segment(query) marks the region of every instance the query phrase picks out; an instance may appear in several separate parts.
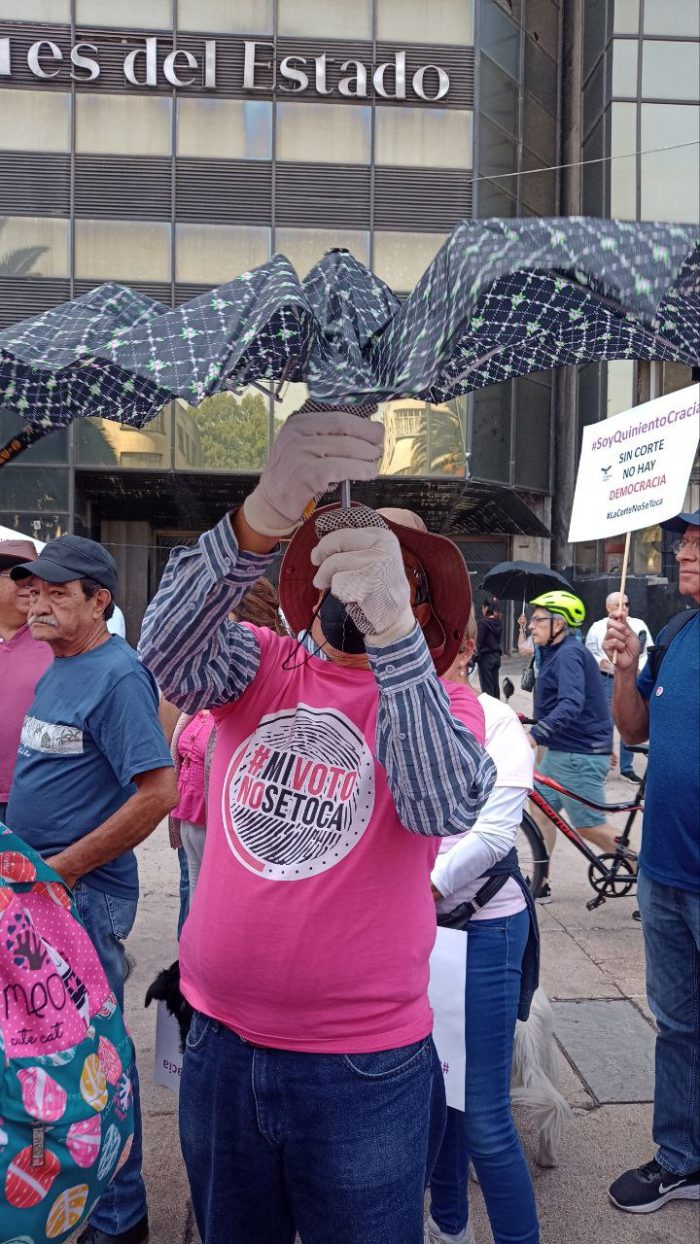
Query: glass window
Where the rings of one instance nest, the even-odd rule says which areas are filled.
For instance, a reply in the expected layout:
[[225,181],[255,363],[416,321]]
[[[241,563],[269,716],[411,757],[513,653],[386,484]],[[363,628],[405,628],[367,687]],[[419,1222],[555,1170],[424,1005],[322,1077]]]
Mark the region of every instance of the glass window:
[[76,0],[76,21],[78,25],[87,26],[166,30],[172,27],[172,0],[116,0]]
[[233,159],[271,159],[272,104],[268,102],[255,100],[243,101],[213,98],[179,97],[177,107],[178,124],[177,155],[182,156]]
[[587,134],[603,113],[605,104],[605,58],[601,58],[593,73],[586,84],[583,91],[583,133]]
[[227,0],[178,0],[177,9],[178,29],[185,31],[195,31],[205,33],[229,33],[242,34],[271,32],[273,27],[272,0]]
[[604,163],[600,160],[604,153],[604,127],[602,118],[595,127],[583,145],[582,154],[584,162],[590,162],[583,165],[583,183],[582,206],[583,214],[591,216],[605,216],[604,190],[605,184]]
[[273,402],[272,412],[273,416],[273,438],[276,436],[288,417],[300,408],[308,398],[309,394],[307,385],[300,383],[284,385],[280,399]]
[[177,224],[176,229],[176,281],[185,283],[206,284],[218,286],[267,261],[270,253],[270,229],[263,227],[252,226]]
[[550,452],[550,425],[551,391],[549,385],[540,384],[529,378],[519,378],[515,383],[516,416],[515,433],[515,484],[543,491],[549,490]]
[[691,42],[670,42],[643,40],[642,93],[644,97],[697,100],[700,95],[700,44]]
[[549,112],[556,116],[557,110],[558,82],[557,64],[533,40],[527,39],[525,45],[525,79],[528,83],[528,88],[532,93]]
[[609,213],[612,218],[634,220],[637,216],[636,185],[636,157],[624,158],[635,152],[636,144],[636,104],[615,102],[611,107],[611,132],[610,153],[613,158],[609,165],[610,189],[610,202]]
[[393,107],[388,106],[376,109],[376,136],[375,159],[377,164],[413,167],[433,167],[470,168],[472,164],[472,111]]
[[379,474],[395,476],[464,476],[466,463],[465,446],[467,400],[463,397],[442,405],[431,405],[417,399],[403,398],[381,404],[378,415],[385,427],[384,452]]
[[[636,34],[639,29],[639,0],[614,0],[613,34]],[[663,2],[668,9],[667,0]]]
[[76,151],[80,153],[103,153],[145,155],[170,155],[172,142],[172,100],[166,96],[140,96],[125,94],[101,94],[79,91],[76,95]]
[[[312,36],[317,38],[372,39],[372,0],[356,0],[351,4],[329,4],[327,0],[278,0],[277,33],[282,36]],[[401,26],[395,28],[394,39]]]
[[374,235],[374,272],[396,292],[409,292],[414,287],[438,251],[445,240],[445,235],[432,233],[411,233],[376,231]]
[[[23,451],[18,464],[59,463],[68,463],[68,432],[65,428],[43,436],[33,445]],[[5,444],[11,437],[25,426],[26,420],[10,411],[9,408],[0,406],[0,444]],[[0,480],[0,498],[2,495],[2,476]],[[5,467],[3,471],[11,471],[14,467]]]
[[169,281],[171,269],[170,257],[171,241],[171,227],[167,223],[80,219],[75,221],[75,277],[101,281],[111,280],[126,281]]
[[[99,418],[89,417],[76,420],[74,426],[76,460],[80,465],[101,466],[105,467],[116,466],[119,461],[118,449],[119,435],[123,427],[112,421]],[[137,430],[124,427],[123,430],[126,435]]]
[[404,0],[376,0],[377,12],[377,39],[389,42],[414,43],[472,45],[474,40],[473,27],[473,0],[411,0],[410,5]]
[[556,162],[557,146],[557,128],[555,118],[546,111],[533,97],[526,93],[524,99],[523,130],[524,144],[543,157],[545,162],[552,163]]
[[311,105],[304,103],[283,102],[277,104],[276,157],[280,161],[331,162],[355,164],[368,164],[370,159],[371,108],[362,106],[346,106],[341,104]]
[[10,20],[26,22],[70,23],[70,0],[0,0],[0,20]]
[[504,182],[500,185],[486,179],[478,181],[475,185],[477,208],[475,215],[481,218],[498,217],[511,217],[517,215],[517,201],[507,193],[503,187],[507,186],[516,187],[517,183],[515,178]]
[[0,217],[0,273],[4,276],[68,277],[70,271],[69,262],[69,223],[66,219],[29,217]]
[[541,158],[523,147],[522,158],[522,170],[536,170],[520,178],[522,199],[525,204],[538,215],[546,216],[555,215],[557,210],[556,189],[556,172],[543,169]]
[[34,510],[42,512],[68,509],[68,470],[54,466],[36,467],[21,466],[17,465],[3,470],[2,506],[9,510]]
[[635,363],[630,360],[618,360],[607,363],[607,391],[606,418],[630,410],[634,404],[634,377]]
[[171,464],[170,435],[170,420],[161,414],[140,429],[129,427],[109,420],[97,418],[79,419],[75,424],[76,459],[81,465],[100,466],[104,467],[113,466],[132,468],[152,468],[169,469]]
[[[700,218],[700,179],[698,165],[698,143],[700,139],[700,107],[687,105],[641,104],[641,150],[654,153],[641,156],[641,218],[649,220],[669,220],[696,224]],[[670,141],[674,144],[695,144],[664,151],[652,149],[668,147]]]
[[511,401],[512,387],[510,383],[501,383],[476,391],[473,396],[470,472],[472,476],[483,479],[510,483]]
[[482,116],[479,119],[480,135],[479,143],[480,149],[480,172],[484,174],[510,173],[517,170],[517,147],[516,140],[505,133]]
[[526,10],[526,34],[534,39],[547,53],[551,58],[558,59],[559,53],[559,5],[551,0],[528,0]]
[[645,0],[644,11],[644,35],[687,36],[700,38],[700,7],[696,0],[661,0]]
[[0,93],[0,144],[4,150],[45,151],[70,152],[71,138],[70,112],[71,94],[51,91],[3,89]]
[[519,61],[520,29],[493,0],[482,0],[480,42],[481,48],[513,78],[519,78]]
[[518,88],[515,82],[491,61],[485,54],[481,59],[480,74],[480,111],[513,134],[518,133]]
[[630,40],[614,39],[612,43],[612,93],[616,96],[637,96],[638,50],[639,45],[637,40]]
[[261,470],[267,457],[270,425],[269,399],[252,387],[239,396],[229,393],[219,393],[206,398],[195,408],[180,400],[175,401],[175,468],[182,470],[198,470],[204,469],[248,472]]
[[588,76],[603,51],[606,44],[606,12],[607,0],[587,0],[582,9],[584,23],[583,56],[583,64],[584,78]]
[[304,277],[328,250],[338,247],[347,248],[362,264],[369,265],[369,234],[365,232],[339,229],[278,228],[276,232],[276,251],[285,255],[291,262],[300,276]]
[[29,534],[34,539],[46,542],[68,533],[69,527],[69,517],[67,513],[54,513],[50,514],[30,512],[0,512],[0,523],[18,532]]

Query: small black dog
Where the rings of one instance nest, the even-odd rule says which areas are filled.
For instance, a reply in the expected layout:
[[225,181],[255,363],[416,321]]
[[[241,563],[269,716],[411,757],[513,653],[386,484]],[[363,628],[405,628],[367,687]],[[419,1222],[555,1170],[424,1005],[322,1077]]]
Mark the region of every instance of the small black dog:
[[153,1000],[164,1001],[167,1010],[177,1021],[180,1034],[180,1048],[183,1053],[193,1013],[193,1009],[184,997],[180,989],[180,975],[179,960],[176,960],[170,967],[161,971],[149,987],[144,1001],[147,1008]]

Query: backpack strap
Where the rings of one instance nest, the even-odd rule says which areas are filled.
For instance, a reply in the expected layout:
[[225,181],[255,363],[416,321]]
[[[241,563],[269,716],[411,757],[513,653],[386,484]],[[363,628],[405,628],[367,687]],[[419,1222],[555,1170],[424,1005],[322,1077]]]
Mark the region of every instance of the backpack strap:
[[686,610],[678,613],[672,617],[664,629],[663,644],[656,644],[647,648],[647,660],[655,683],[656,681],[664,658],[673,641],[686,625],[695,619],[700,610]]

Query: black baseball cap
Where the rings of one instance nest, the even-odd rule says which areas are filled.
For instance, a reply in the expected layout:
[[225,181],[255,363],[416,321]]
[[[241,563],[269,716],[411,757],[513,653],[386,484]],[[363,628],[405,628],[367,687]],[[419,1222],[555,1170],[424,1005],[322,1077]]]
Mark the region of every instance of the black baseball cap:
[[113,598],[116,592],[118,577],[116,562],[110,553],[100,544],[89,539],[73,535],[65,535],[47,543],[36,560],[16,565],[11,571],[12,580],[20,580],[33,575],[51,583],[63,583],[82,578],[90,578],[109,590]]
[[692,512],[682,512],[676,516],[661,523],[662,528],[671,532],[683,534],[688,526],[700,527],[700,508]]

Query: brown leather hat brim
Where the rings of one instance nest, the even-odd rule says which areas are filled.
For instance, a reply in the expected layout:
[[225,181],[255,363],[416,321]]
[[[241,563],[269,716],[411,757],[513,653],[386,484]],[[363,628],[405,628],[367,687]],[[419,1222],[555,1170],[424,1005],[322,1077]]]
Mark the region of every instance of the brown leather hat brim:
[[[472,603],[471,588],[468,569],[459,549],[450,538],[399,525],[384,517],[384,522],[396,535],[402,547],[411,552],[422,564],[427,578],[432,615],[424,631],[438,674],[446,673],[455,659],[463,638]],[[318,590],[312,582],[317,569],[312,563],[310,555],[318,540],[314,521],[319,514],[339,507],[333,505],[316,510],[294,534],[285,553],[280,571],[279,591],[281,608],[292,632],[297,634],[310,627],[318,599]]]

